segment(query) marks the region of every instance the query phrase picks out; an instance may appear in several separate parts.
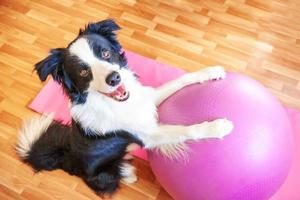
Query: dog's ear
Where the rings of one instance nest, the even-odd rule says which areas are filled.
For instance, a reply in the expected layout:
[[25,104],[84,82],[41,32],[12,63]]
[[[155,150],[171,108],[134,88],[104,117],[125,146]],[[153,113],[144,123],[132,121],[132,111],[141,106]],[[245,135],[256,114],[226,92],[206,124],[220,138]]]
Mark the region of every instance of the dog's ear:
[[51,74],[54,80],[60,83],[62,82],[63,72],[62,74],[63,57],[64,49],[62,48],[58,48],[56,49],[52,49],[49,56],[39,62],[35,64],[35,69],[37,72],[41,81],[45,81],[49,74],[50,75]]
[[108,19],[94,23],[90,23],[84,28],[86,29],[80,29],[79,35],[87,33],[94,33],[99,34],[103,36],[109,35],[113,33],[115,31],[120,30],[120,28],[116,22],[112,19]]
[[108,19],[98,22],[94,23],[90,23],[84,28],[86,29],[80,29],[79,34],[79,35],[90,34],[98,34],[104,37],[110,41],[113,46],[114,49],[118,52],[120,52],[121,48],[122,48],[118,41],[117,42],[115,31],[117,31],[121,29],[117,23],[112,19]]

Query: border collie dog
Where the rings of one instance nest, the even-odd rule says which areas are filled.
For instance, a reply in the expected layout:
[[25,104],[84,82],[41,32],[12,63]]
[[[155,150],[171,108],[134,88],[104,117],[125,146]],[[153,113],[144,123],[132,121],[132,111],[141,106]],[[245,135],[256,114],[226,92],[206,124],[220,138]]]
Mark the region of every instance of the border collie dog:
[[32,119],[24,124],[18,139],[17,152],[24,162],[32,166],[36,171],[62,169],[70,174],[79,176],[98,194],[113,193],[118,187],[120,181],[131,183],[137,180],[134,168],[127,159],[124,159],[130,144],[135,143],[148,148],[158,148],[169,156],[175,155],[182,150],[183,144],[186,140],[195,140],[207,138],[222,138],[231,132],[233,125],[229,120],[219,119],[188,126],[159,124],[157,117],[157,106],[173,93],[187,85],[225,78],[225,73],[223,67],[212,67],[196,72],[188,73],[177,79],[167,83],[156,89],[149,87],[142,86],[133,72],[129,69],[125,55],[114,33],[121,28],[112,20],[107,20],[88,24],[84,29],[80,29],[78,37],[65,48],[59,48],[51,50],[49,56],[36,64],[35,68],[41,81],[45,81],[48,75],[52,75],[53,79],[63,87],[71,102],[70,109],[72,121],[69,127],[53,120],[53,115],[43,116]]

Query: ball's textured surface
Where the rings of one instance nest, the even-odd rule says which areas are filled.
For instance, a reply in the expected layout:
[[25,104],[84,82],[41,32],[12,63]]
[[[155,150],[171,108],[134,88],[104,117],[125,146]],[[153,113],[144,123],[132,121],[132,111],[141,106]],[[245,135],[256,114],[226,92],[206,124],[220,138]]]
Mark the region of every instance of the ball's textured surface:
[[183,160],[171,160],[154,151],[149,151],[149,160],[156,176],[164,188],[177,200],[248,200],[257,200],[268,199],[280,186],[287,175],[291,162],[293,149],[292,130],[286,111],[279,102],[267,89],[257,82],[247,77],[230,72],[224,80],[216,81],[188,86],[174,94],[159,107],[160,123],[189,125],[218,118],[227,118],[233,122],[235,126],[234,131],[222,140],[210,139],[189,143],[188,163]]

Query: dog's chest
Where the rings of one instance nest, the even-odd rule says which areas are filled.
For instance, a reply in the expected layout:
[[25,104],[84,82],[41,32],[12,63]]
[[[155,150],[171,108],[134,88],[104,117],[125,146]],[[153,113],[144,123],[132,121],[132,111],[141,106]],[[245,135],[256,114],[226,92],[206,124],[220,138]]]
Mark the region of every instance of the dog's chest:
[[133,93],[131,99],[123,105],[119,104],[121,106],[113,106],[112,108],[113,114],[114,112],[115,123],[119,123],[122,128],[131,132],[139,132],[136,134],[140,134],[146,130],[149,131],[157,126],[157,112],[156,107],[153,100],[153,97],[150,89],[149,91],[146,90],[134,95]]
[[83,128],[92,130],[99,133],[104,133],[119,130],[125,130],[133,134],[137,135],[141,135],[146,134],[157,126],[157,113],[155,104],[153,98],[153,90],[150,88],[146,88],[142,87],[130,94],[130,96],[128,100],[124,102],[118,102],[114,100],[106,98],[100,97],[99,94],[93,93],[89,94],[88,98],[86,103],[81,105],[76,105],[71,108],[71,113],[74,120],[80,123]]

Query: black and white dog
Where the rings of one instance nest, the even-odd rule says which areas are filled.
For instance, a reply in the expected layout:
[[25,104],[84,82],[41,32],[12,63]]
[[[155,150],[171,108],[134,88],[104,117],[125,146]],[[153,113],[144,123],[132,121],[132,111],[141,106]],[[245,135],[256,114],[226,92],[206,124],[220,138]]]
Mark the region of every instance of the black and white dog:
[[141,85],[132,71],[128,68],[127,61],[114,32],[121,28],[112,20],[105,20],[100,22],[88,24],[85,29],[81,29],[77,38],[65,48],[59,48],[51,50],[50,55],[35,65],[36,69],[41,80],[45,81],[48,75],[52,75],[53,79],[62,85],[71,102],[70,108],[72,119],[72,126],[66,126],[54,121],[51,115],[32,119],[26,123],[20,133],[17,146],[17,151],[23,161],[31,165],[36,171],[62,169],[70,174],[80,176],[96,193],[113,193],[117,188],[120,180],[131,183],[137,180],[133,166],[123,158],[129,144],[136,143],[148,148],[159,148],[169,156],[176,154],[177,147],[187,140],[195,140],[207,138],[222,138],[231,132],[233,125],[230,121],[223,119],[187,126],[158,124],[156,107],[173,93],[187,85],[212,80],[225,78],[225,73],[223,67],[212,67],[197,72],[189,73],[156,89]]

